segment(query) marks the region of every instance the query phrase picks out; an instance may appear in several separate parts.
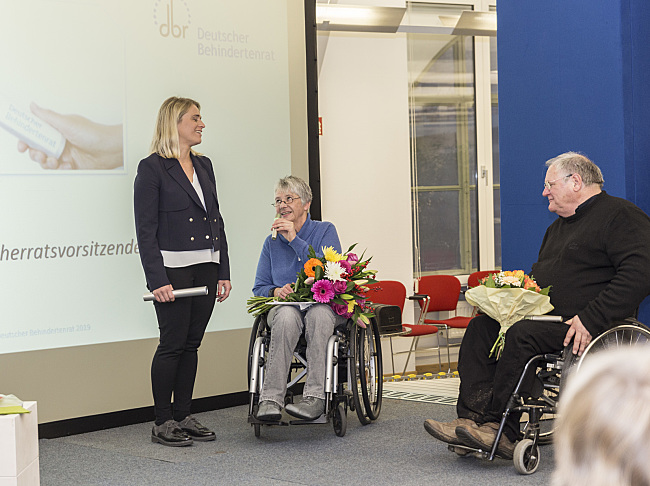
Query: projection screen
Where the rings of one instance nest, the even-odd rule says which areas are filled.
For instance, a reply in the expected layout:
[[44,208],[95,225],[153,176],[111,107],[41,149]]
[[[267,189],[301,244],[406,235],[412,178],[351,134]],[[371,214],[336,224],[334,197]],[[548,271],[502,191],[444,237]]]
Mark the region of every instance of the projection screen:
[[148,155],[157,110],[164,99],[175,94],[199,100],[204,123],[203,142],[195,148],[211,158],[216,174],[219,201],[226,226],[232,272],[233,293],[226,302],[218,304],[208,331],[248,328],[252,321],[245,311],[245,301],[250,295],[259,251],[273,219],[273,183],[291,172],[287,27],[287,9],[285,0],[225,1],[177,0],[23,0],[2,2],[0,21],[0,57],[5,61],[0,86],[0,354],[158,337],[153,304],[142,302],[146,287],[139,258],[133,220],[133,183],[139,161]]

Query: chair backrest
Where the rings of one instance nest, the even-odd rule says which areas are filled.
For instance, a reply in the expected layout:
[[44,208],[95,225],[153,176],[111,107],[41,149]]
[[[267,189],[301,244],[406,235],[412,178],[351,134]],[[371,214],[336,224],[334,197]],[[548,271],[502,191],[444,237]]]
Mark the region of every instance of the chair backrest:
[[499,273],[499,270],[492,270],[488,271],[477,271],[472,273],[468,276],[467,285],[468,288],[473,288],[479,285],[479,280],[480,280],[489,275],[495,273]]
[[383,280],[375,284],[367,285],[371,289],[366,294],[367,300],[379,304],[394,305],[399,306],[400,310],[403,311],[406,298],[406,287],[400,281]]
[[[430,300],[427,312],[455,311],[457,307],[460,294],[461,286],[459,279],[454,276],[446,275],[432,275],[419,278],[417,293],[429,295]],[[424,305],[424,301],[418,301],[421,307]]]

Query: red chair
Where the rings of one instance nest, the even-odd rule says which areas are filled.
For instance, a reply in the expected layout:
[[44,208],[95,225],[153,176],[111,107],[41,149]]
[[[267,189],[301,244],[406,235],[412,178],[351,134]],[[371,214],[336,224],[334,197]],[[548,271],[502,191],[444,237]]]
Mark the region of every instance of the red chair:
[[424,324],[432,324],[446,331],[446,336],[449,370],[451,369],[451,361],[449,348],[452,346],[456,347],[461,345],[459,344],[450,345],[449,340],[449,328],[466,329],[472,317],[460,316],[455,315],[461,291],[461,284],[458,278],[448,275],[433,275],[419,278],[417,294],[422,294],[427,296],[428,300],[422,301],[418,301],[424,312],[453,312],[455,316],[445,319],[429,319],[425,317]]
[[[499,273],[499,270],[492,270],[488,271],[478,271],[471,273],[468,277],[467,284],[467,288],[470,289],[475,287],[479,285],[479,281],[484,278],[491,274]],[[473,306],[472,317],[476,316],[478,312],[478,308]]]
[[500,272],[497,270],[492,270],[488,271],[477,271],[472,273],[468,276],[467,285],[468,288],[472,288],[478,286],[480,280],[491,274],[498,273]]
[[[399,281],[384,280],[374,284],[367,285],[371,289],[365,294],[369,301],[374,303],[398,306],[403,316],[403,311],[406,298],[406,287]],[[404,331],[408,331],[408,334],[394,337],[405,337],[414,338],[409,349],[404,369],[402,374],[406,374],[406,369],[412,353],[417,350],[418,341],[421,336],[437,334],[439,328],[434,325],[426,324],[423,321],[426,311],[424,306],[425,312],[421,312],[417,324],[409,324],[402,322],[402,327]],[[394,354],[406,353],[406,351],[394,353],[392,343],[392,336],[388,335],[391,348],[391,357],[393,372],[395,374]],[[413,300],[424,301],[427,297],[420,295],[414,295],[408,299]],[[439,361],[439,366],[441,366],[440,348],[430,348],[432,349],[438,349]]]

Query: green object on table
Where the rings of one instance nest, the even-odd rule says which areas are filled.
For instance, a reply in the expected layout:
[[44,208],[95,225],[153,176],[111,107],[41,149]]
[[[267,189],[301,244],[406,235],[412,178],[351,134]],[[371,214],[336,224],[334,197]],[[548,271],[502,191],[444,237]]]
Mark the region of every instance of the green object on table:
[[30,413],[30,411],[26,409],[22,406],[23,402],[14,395],[0,395],[0,415],[16,414],[23,413]]

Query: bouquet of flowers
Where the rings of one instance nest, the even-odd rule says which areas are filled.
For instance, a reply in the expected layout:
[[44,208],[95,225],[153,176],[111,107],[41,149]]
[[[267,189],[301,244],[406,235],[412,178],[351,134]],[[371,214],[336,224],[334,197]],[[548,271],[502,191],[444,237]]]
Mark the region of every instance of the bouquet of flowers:
[[[304,264],[304,268],[298,272],[296,281],[293,287],[293,291],[283,302],[328,303],[335,313],[352,320],[362,327],[369,323],[369,318],[373,316],[372,309],[366,305],[365,293],[368,289],[367,284],[376,283],[375,277],[376,271],[366,269],[372,257],[365,260],[351,252],[357,244],[353,244],[345,253],[340,254],[331,247],[322,247],[323,257],[318,257],[313,248],[309,246],[309,260]],[[282,302],[273,297],[262,297],[256,296],[247,300],[247,311],[255,316],[266,312]]]
[[490,356],[495,355],[499,358],[505,344],[505,332],[513,324],[529,315],[544,315],[553,309],[548,296],[551,286],[541,289],[532,276],[527,275],[521,270],[514,271],[503,271],[489,275],[480,281],[480,285],[466,291],[465,296],[467,302],[471,305],[478,307],[480,311],[498,321],[501,325],[501,330],[498,338],[491,350]]

